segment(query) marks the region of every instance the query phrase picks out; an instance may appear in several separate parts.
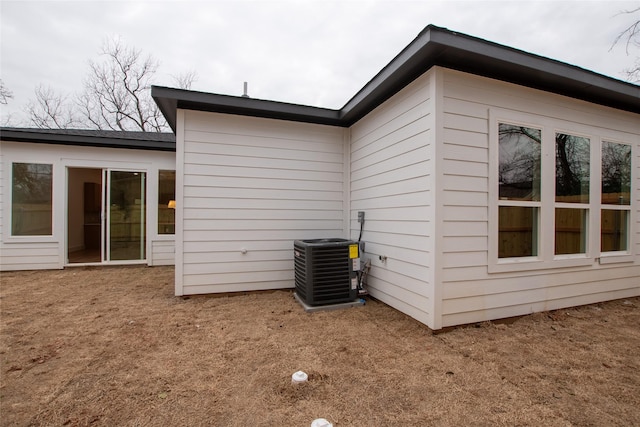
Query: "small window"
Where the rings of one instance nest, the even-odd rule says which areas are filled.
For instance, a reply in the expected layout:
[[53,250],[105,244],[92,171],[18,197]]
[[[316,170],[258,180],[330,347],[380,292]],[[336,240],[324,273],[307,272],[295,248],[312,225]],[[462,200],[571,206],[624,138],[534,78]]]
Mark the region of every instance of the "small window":
[[52,164],[13,163],[12,172],[12,211],[11,232],[13,236],[52,236]]
[[541,130],[515,125],[499,123],[499,163],[498,168],[499,190],[498,213],[499,217],[498,231],[499,235],[498,258],[532,257],[538,255],[540,198],[541,194]]
[[631,146],[626,144],[603,142],[602,147],[602,204],[626,206],[630,206],[631,168]]
[[530,257],[538,255],[538,223],[539,209],[534,207],[499,206],[499,241],[498,250],[499,258],[522,257]]
[[573,203],[589,203],[590,158],[590,140],[587,138],[574,136],[561,133],[556,133],[556,202]]
[[504,200],[535,201],[540,201],[541,130],[506,124],[499,124],[499,199]]
[[556,133],[555,140],[556,163],[555,168],[555,255],[585,254],[587,250],[587,229],[589,213],[590,167],[590,142],[588,138],[561,133]]
[[158,234],[175,234],[175,210],[176,206],[175,193],[175,171],[169,171],[159,170],[158,197]]
[[626,251],[628,248],[627,244],[628,236],[629,211],[625,210],[613,210],[603,209],[601,212],[601,252]]
[[631,145],[603,141],[602,148],[602,190],[601,203],[602,207],[601,214],[601,252],[628,251],[629,231],[629,222],[631,210],[631,198],[630,194],[631,186]]
[[578,254],[583,254],[587,252],[588,209],[577,209],[555,208],[555,255]]

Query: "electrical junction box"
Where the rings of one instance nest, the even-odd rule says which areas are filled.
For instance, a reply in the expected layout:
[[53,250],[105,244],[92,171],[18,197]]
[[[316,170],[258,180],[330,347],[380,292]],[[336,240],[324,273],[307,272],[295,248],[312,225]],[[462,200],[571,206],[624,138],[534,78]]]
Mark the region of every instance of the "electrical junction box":
[[295,292],[304,303],[312,306],[350,302],[356,299],[358,295],[357,271],[360,263],[358,242],[350,240],[337,238],[327,239],[295,240],[294,246]]

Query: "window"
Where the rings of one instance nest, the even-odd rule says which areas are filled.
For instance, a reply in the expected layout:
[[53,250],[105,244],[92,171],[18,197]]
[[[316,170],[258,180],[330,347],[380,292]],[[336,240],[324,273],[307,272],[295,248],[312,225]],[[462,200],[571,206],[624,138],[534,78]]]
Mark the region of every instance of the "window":
[[601,252],[627,251],[629,246],[629,224],[631,208],[631,145],[616,143],[604,141],[602,145],[601,216]]
[[499,164],[498,168],[499,182],[499,199],[498,203],[499,227],[498,258],[538,256],[538,230],[541,188],[541,130],[532,128],[501,123],[499,127]]
[[[635,196],[632,194],[633,146],[623,140],[626,134],[543,116],[536,116],[520,112],[494,109],[490,113],[490,131],[494,138],[489,150],[490,155],[489,254],[489,272],[522,271],[543,268],[569,267],[590,265],[597,261],[602,264],[634,261],[631,251],[635,234],[633,218]],[[614,142],[606,137],[605,132],[619,140]]]
[[12,163],[12,209],[11,232],[13,236],[52,236],[52,164]]
[[158,193],[158,234],[175,234],[175,210],[176,206],[175,195],[175,171],[167,171],[159,170]]
[[584,254],[587,250],[587,230],[589,207],[590,159],[590,139],[563,133],[555,133],[555,150],[556,154],[555,171],[555,255],[576,254]]

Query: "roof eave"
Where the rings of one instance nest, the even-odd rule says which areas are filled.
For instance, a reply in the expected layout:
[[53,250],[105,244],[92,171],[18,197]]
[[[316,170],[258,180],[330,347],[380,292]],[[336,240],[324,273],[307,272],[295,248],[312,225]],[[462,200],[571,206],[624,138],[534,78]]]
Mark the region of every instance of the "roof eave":
[[159,87],[152,87],[152,95],[174,131],[178,108],[298,121],[347,127],[352,125],[435,65],[537,89],[634,113],[640,113],[640,86],[614,79],[568,64],[435,26],[429,25],[385,67],[377,74],[339,110],[334,110],[269,101]]
[[640,86],[608,77],[579,67],[480,39],[442,29],[436,28],[432,35],[432,42],[446,47],[437,61],[437,65],[541,90],[635,113],[640,113]]
[[0,132],[0,140],[4,141],[66,145],[129,149],[147,150],[160,151],[175,151],[175,142],[135,140],[119,138],[75,135],[48,133],[43,133],[32,130],[2,129]]
[[173,130],[176,131],[176,121],[177,109],[183,109],[250,116],[320,124],[342,126],[339,110],[320,108],[309,106],[257,99],[192,91],[165,87],[153,86],[151,94]]
[[423,31],[384,68],[365,85],[343,108],[341,117],[350,126],[432,67],[439,66],[537,89],[640,114],[640,86],[620,81],[571,65],[477,38],[430,25]]

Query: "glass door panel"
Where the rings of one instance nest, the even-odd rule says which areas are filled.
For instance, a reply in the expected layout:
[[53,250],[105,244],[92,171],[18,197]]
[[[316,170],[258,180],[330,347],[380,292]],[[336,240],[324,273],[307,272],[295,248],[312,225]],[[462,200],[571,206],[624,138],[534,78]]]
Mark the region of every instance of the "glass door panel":
[[106,239],[106,257],[108,261],[121,260],[144,260],[146,256],[146,191],[146,174],[142,172],[116,171],[110,170],[108,174],[108,191]]

